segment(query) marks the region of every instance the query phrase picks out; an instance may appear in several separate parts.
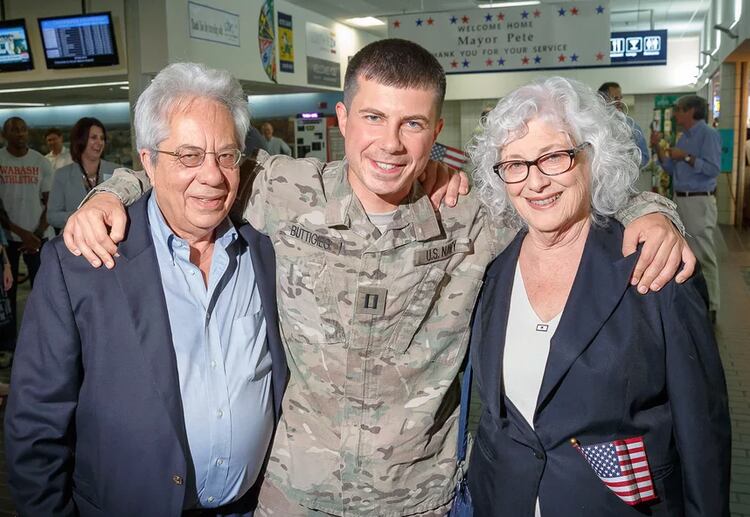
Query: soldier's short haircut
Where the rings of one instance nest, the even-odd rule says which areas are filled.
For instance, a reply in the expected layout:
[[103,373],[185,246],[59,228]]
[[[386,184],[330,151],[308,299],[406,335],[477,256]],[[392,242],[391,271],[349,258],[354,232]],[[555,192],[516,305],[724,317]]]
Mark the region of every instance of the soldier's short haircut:
[[677,102],[677,106],[683,110],[694,109],[693,116],[693,120],[705,120],[707,115],[707,104],[705,99],[696,95],[685,95],[687,96],[680,97]]
[[351,58],[346,71],[344,85],[344,104],[349,108],[358,88],[358,79],[372,80],[383,85],[399,88],[435,90],[438,116],[445,96],[446,84],[445,71],[435,57],[428,51],[416,43],[401,39],[391,38],[377,41],[364,47]]

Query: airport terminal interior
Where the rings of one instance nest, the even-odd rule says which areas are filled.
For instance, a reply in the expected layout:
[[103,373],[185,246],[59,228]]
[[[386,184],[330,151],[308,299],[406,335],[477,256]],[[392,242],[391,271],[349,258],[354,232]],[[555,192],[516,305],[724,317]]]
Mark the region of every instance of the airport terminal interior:
[[[577,1],[401,0],[0,0],[0,123],[5,123],[0,146],[25,146],[45,157],[52,171],[46,188],[22,166],[3,162],[11,155],[0,149],[0,194],[25,182],[39,182],[42,193],[58,186],[53,174],[69,164],[90,160],[97,164],[94,176],[83,171],[86,191],[107,179],[115,168],[141,169],[132,121],[136,101],[161,69],[174,62],[196,62],[229,72],[242,84],[255,140],[246,148],[246,159],[253,160],[259,151],[331,162],[345,159],[345,139],[338,127],[337,105],[344,101],[343,84],[348,62],[364,46],[390,37],[413,41],[428,50],[445,70],[447,87],[441,115],[445,123],[430,153],[450,171],[464,171],[471,184],[474,165],[467,153],[490,110],[513,90],[532,81],[557,76],[574,79],[597,91],[626,115],[643,141],[642,162],[634,188],[674,199],[682,219],[681,201],[701,198],[714,208],[713,216],[703,214],[698,226],[707,227],[718,276],[708,313],[725,373],[731,420],[731,484],[729,498],[731,516],[750,516],[750,109],[750,0],[583,0]],[[686,139],[685,112],[690,109],[716,140],[717,173],[694,189],[677,186],[660,158],[678,148]],[[16,276],[17,290],[0,295],[2,350],[0,354],[0,414],[4,419],[8,395],[24,388],[11,382],[15,333],[9,326],[21,327],[32,277],[25,257]],[[8,484],[6,451],[0,448],[0,516],[18,515]],[[58,219],[49,218],[50,227],[31,238],[40,244],[60,233],[79,200]],[[38,254],[5,225],[6,236],[23,256]],[[474,396],[469,414],[470,433],[476,430],[482,406]],[[692,167],[703,158],[684,153],[672,157]],[[685,96],[697,96],[705,101],[702,109],[685,107]],[[7,198],[3,201],[8,212],[25,209]],[[14,318],[9,295],[16,296]],[[94,133],[101,135],[98,144],[91,144]]]

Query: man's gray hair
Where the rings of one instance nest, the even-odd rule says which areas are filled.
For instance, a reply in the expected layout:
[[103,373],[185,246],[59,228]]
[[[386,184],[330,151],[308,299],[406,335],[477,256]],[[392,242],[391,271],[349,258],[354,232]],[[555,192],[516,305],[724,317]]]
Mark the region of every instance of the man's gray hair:
[[606,103],[594,90],[581,82],[560,77],[554,77],[533,82],[517,89],[501,100],[481,124],[481,133],[476,136],[469,147],[469,154],[475,166],[473,173],[474,183],[480,198],[494,216],[501,217],[511,226],[517,228],[525,225],[507,198],[505,185],[493,170],[493,165],[501,160],[503,146],[528,134],[528,121],[539,118],[558,127],[570,137],[573,146],[589,143],[580,156],[589,165],[591,173],[591,204],[592,218],[596,222],[603,216],[613,215],[624,206],[633,192],[633,185],[639,174],[640,153],[633,136],[633,129],[625,115]]
[[156,164],[158,155],[155,151],[160,143],[169,137],[169,125],[174,109],[185,103],[197,98],[207,98],[227,107],[234,120],[236,140],[240,150],[244,150],[244,140],[249,124],[249,114],[247,101],[240,84],[228,71],[210,68],[203,64],[184,62],[169,65],[160,71],[140,96],[135,107],[134,123],[137,149],[150,149],[152,166]]

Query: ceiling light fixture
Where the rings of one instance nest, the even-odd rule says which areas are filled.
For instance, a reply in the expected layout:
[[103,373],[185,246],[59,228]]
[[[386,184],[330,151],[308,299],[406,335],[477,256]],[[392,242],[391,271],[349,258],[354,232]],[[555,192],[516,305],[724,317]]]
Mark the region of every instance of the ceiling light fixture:
[[127,85],[128,81],[118,81],[114,82],[92,83],[61,85],[49,86],[27,87],[20,88],[0,89],[0,93],[13,93],[32,92],[54,90],[74,89],[83,88],[87,88],[105,86],[120,86]]
[[542,2],[538,0],[531,0],[529,1],[519,1],[499,2],[483,3],[478,5],[479,8],[499,8],[518,7],[525,6],[538,5]]
[[46,104],[44,103],[35,103],[13,102],[0,102],[0,107],[4,106],[13,107],[39,107],[46,106]]
[[344,21],[345,23],[359,27],[370,27],[386,25],[384,24],[386,23],[379,19],[374,17],[369,16],[367,17],[360,17],[350,18]]

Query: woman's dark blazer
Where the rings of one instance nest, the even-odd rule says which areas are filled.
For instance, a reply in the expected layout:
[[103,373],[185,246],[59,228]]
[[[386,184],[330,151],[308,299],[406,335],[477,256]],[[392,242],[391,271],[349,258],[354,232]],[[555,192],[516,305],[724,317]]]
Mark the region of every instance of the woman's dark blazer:
[[[606,227],[592,226],[569,298],[553,338],[534,417],[534,431],[504,394],[502,374],[503,354],[512,285],[524,232],[489,266],[473,323],[471,343],[476,383],[484,406],[469,465],[468,479],[477,517],[490,516],[532,517],[538,496],[543,517],[664,515],[721,517],[729,515],[730,428],[725,381],[705,302],[705,283],[699,273],[682,285],[670,282],[660,292],[641,295],[628,283],[638,254],[622,257],[623,228],[611,218]],[[569,441],[573,438],[586,445],[643,435],[658,502],[629,506],[610,491]]]

